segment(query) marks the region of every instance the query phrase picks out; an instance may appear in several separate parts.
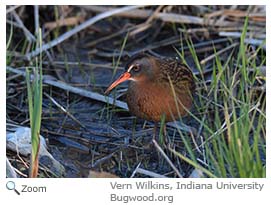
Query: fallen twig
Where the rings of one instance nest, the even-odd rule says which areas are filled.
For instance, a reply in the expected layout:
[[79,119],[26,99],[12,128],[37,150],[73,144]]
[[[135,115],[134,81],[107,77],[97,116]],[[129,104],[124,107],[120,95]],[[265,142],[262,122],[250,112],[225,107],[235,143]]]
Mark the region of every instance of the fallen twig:
[[85,22],[76,27],[69,31],[63,34],[57,38],[48,43],[43,45],[41,49],[39,48],[27,54],[26,55],[26,59],[30,60],[31,58],[36,56],[40,53],[53,47],[66,40],[75,34],[86,28],[95,23],[101,20],[109,17],[123,12],[132,10],[136,8],[142,7],[144,6],[127,6],[123,7],[105,12],[98,15],[94,17],[89,19]]
[[15,169],[11,164],[8,159],[7,157],[6,159],[6,177],[11,178],[17,178],[17,173],[16,175]]
[[35,36],[27,29],[22,21],[15,11],[13,11],[15,10],[11,11],[13,16],[14,16],[15,20],[20,26],[22,30],[23,30],[26,37],[29,42],[35,42],[36,40]]
[[83,16],[81,17],[75,16],[77,17],[71,17],[63,19],[59,19],[59,20],[52,22],[48,22],[44,24],[44,27],[48,29],[53,29],[57,27],[67,26],[71,26],[76,25],[83,22],[84,18]]
[[202,65],[214,58],[219,55],[223,53],[232,48],[237,47],[235,46],[239,45],[239,41],[238,43],[231,44],[231,45],[223,49],[222,49],[219,51],[211,55],[200,61],[201,66]]
[[16,5],[14,6],[9,6],[11,7],[7,8],[6,13],[7,14],[13,11],[22,5]]
[[[113,66],[110,64],[102,64],[94,63],[82,62],[78,62],[72,61],[74,62],[67,61],[69,62],[64,61],[66,62],[60,61],[51,61],[53,62],[44,61],[43,64],[49,65],[53,64],[51,65],[58,66],[67,66],[65,65],[73,66],[77,66],[81,65],[82,66],[87,66],[91,68],[85,68],[88,69],[92,69],[97,67],[98,68],[107,68],[111,69],[124,70],[124,68],[122,67],[117,67]],[[71,70],[74,67],[70,67]]]
[[[263,45],[263,48],[266,49],[266,47],[264,43],[266,38],[265,34],[259,34],[261,35],[254,34],[256,35],[260,38],[263,38],[262,39],[248,38],[245,38],[244,41],[245,43],[254,45],[256,46]],[[239,32],[219,32],[219,36],[223,36],[230,37],[240,38],[242,34]],[[265,40],[261,40],[263,39],[264,39]]]
[[160,11],[164,6],[162,5],[160,5],[153,13],[146,21],[147,22],[145,22],[140,25],[138,25],[138,27],[130,33],[130,36],[133,36],[137,34],[138,33],[142,32],[147,29],[151,26],[151,22],[155,19],[155,17]]
[[158,144],[154,138],[152,141],[157,149],[162,155],[172,168],[180,178],[184,178],[183,177],[175,166],[171,161],[169,158]]
[[70,113],[61,105],[54,99],[49,95],[46,93],[43,94],[48,98],[59,108],[72,119],[78,124],[82,127],[85,128],[87,128],[78,120]]
[[[158,12],[154,17],[155,19],[159,19],[166,22],[180,23],[189,24],[203,25],[212,26],[224,26],[235,25],[235,22],[225,21],[222,24],[220,21],[219,25],[215,20],[211,20],[207,22],[206,22],[204,18],[179,14],[171,13],[166,13]],[[142,10],[136,9],[132,11],[121,12],[123,13],[118,13],[118,16],[126,17],[131,18],[138,18],[145,19],[152,15],[153,11],[154,10]],[[90,11],[97,12],[105,12],[114,9],[114,7],[102,6],[95,6],[91,5],[93,6],[84,6],[84,8]]]
[[[221,36],[232,37],[240,38],[242,34],[241,32],[224,32],[226,31],[222,32],[223,31],[219,32],[220,37]],[[249,32],[251,33],[247,33],[247,37],[252,37],[260,39],[266,39],[266,34],[264,32],[260,33],[253,33]]]
[[[95,92],[89,91],[79,88],[74,87],[63,82],[55,80],[53,77],[44,75],[43,78],[43,83],[66,90],[67,90],[76,94],[86,97],[99,101],[111,104],[124,109],[127,110],[128,110],[128,108],[127,104],[123,102],[110,97],[105,96]],[[11,72],[25,76],[25,72],[11,67],[7,66],[7,70]]]
[[204,176],[203,172],[201,171],[203,170],[197,169],[195,168],[189,176],[189,178],[203,178]]
[[137,167],[136,172],[142,174],[155,178],[169,178],[163,175],[158,174],[151,171],[140,168],[138,168]]

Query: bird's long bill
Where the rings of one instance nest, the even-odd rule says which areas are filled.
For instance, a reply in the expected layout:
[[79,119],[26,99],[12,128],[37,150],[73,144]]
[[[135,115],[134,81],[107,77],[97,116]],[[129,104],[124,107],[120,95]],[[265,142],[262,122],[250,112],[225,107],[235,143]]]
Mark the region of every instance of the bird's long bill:
[[124,73],[115,81],[109,86],[105,92],[105,94],[107,94],[115,87],[121,83],[130,79],[131,75],[129,72],[126,72]]

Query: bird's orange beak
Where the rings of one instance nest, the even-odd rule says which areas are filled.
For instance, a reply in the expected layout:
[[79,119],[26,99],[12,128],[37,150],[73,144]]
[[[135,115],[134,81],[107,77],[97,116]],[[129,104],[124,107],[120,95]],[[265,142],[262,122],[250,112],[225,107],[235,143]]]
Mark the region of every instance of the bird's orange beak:
[[124,73],[115,81],[109,86],[105,92],[105,94],[107,94],[115,87],[121,83],[126,81],[130,79],[131,75],[129,72],[126,72]]

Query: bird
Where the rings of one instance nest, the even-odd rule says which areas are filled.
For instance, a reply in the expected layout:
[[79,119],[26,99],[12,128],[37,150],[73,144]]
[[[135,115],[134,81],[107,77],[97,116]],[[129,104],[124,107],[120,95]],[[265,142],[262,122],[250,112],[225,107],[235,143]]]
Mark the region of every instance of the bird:
[[131,57],[126,64],[124,73],[108,87],[104,94],[106,94],[123,82],[129,81],[127,93],[127,104],[130,112],[134,115],[140,118],[157,123],[159,123],[163,117],[165,122],[174,121],[186,115],[192,106],[193,102],[193,94],[195,90],[195,80],[191,69],[184,63],[177,59],[168,57],[164,58],[158,57],[145,53],[140,53]]

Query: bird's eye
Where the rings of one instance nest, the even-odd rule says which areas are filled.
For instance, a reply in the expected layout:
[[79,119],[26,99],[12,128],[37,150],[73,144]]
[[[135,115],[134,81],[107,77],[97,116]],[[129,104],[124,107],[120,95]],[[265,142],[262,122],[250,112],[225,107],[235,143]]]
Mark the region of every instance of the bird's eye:
[[139,64],[135,64],[133,67],[133,70],[136,72],[140,71],[140,65]]

